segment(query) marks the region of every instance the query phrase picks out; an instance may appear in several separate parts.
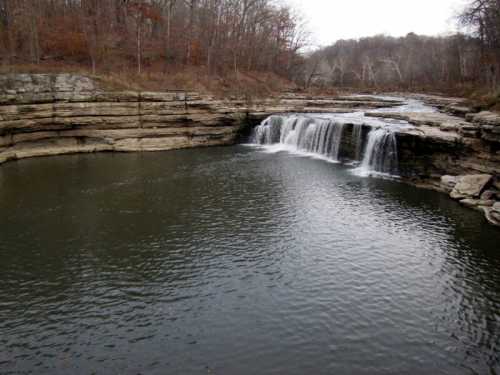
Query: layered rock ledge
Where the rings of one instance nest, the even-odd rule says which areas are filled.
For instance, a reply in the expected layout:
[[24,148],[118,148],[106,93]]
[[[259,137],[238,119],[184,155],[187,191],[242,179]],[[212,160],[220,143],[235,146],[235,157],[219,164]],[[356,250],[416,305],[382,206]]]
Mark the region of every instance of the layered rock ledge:
[[472,113],[471,109],[453,101],[451,105],[441,100],[434,106],[440,111],[432,112],[400,112],[366,113],[367,116],[405,121],[414,126],[397,132],[399,165],[402,180],[421,187],[428,188],[449,194],[451,199],[459,201],[462,205],[484,212],[487,220],[492,224],[500,226],[500,115],[492,112]]
[[233,142],[243,121],[252,117],[240,108],[233,109],[214,100],[210,101],[195,93],[187,92],[108,92],[100,89],[87,77],[68,75],[16,75],[0,77],[0,150],[0,162],[36,156],[83,152],[110,151],[151,151],[190,147],[229,144]]
[[354,109],[373,109],[401,104],[396,101],[386,102],[363,97],[349,98],[309,97],[290,94],[275,100],[264,100],[254,103],[237,100],[220,100],[193,92],[140,92],[126,91],[112,92],[102,89],[90,78],[77,75],[16,74],[0,76],[0,162],[37,156],[100,151],[157,151],[202,146],[234,144],[241,129],[258,123],[270,114],[293,111],[308,112],[348,112]]

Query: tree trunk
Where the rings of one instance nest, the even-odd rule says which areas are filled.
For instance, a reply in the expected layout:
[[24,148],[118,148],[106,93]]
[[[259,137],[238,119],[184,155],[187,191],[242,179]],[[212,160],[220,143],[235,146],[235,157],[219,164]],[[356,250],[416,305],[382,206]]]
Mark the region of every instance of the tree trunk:
[[40,64],[40,51],[38,31],[37,14],[37,10],[38,0],[35,0],[33,4],[25,4],[26,8],[29,8],[30,32],[30,51],[31,59],[32,63],[36,64]]
[[141,35],[142,23],[142,17],[139,15],[137,15],[137,33],[136,37],[137,45],[137,74],[141,76],[142,70],[142,39]]

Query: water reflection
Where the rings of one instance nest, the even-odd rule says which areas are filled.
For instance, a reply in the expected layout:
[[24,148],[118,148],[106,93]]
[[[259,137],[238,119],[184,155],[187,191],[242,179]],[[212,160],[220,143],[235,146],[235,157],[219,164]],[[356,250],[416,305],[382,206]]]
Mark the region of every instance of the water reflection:
[[484,224],[480,215],[462,208],[443,196],[390,181],[355,177],[343,166],[281,154],[265,154],[237,147],[152,154],[101,154],[27,160],[0,167],[0,296],[0,372],[4,373],[201,373],[373,374],[434,372],[447,374],[494,373],[499,367],[500,256],[497,251],[500,232]]

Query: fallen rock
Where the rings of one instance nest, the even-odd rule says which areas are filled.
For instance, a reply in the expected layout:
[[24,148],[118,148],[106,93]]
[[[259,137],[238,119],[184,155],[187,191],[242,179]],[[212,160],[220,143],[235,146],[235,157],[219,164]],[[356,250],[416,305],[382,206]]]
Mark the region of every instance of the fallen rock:
[[492,224],[500,227],[500,202],[496,202],[491,208],[487,208],[484,210],[487,221]]
[[449,196],[453,199],[459,200],[469,198],[478,198],[492,179],[492,175],[468,175],[459,177],[458,181]]
[[473,199],[468,198],[470,199],[465,199],[460,201],[460,205],[461,204],[469,208],[476,209],[474,210],[482,211],[487,207],[491,207],[495,204],[494,200]]

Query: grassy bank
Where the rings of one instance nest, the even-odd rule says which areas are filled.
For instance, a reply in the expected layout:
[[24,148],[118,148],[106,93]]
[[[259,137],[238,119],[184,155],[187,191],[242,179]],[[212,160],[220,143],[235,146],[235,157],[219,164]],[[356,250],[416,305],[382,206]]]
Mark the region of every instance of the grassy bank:
[[273,96],[278,93],[297,90],[297,85],[273,73],[251,72],[229,72],[223,75],[217,74],[208,74],[206,69],[198,67],[172,66],[165,71],[159,70],[149,70],[139,75],[134,70],[126,69],[118,69],[111,72],[94,74],[89,70],[78,65],[58,64],[46,64],[30,65],[0,65],[0,74],[17,73],[25,73],[38,74],[49,73],[53,74],[60,73],[70,73],[91,76],[103,89],[110,90],[160,91],[177,90],[194,91],[219,97],[248,97],[253,98]]

